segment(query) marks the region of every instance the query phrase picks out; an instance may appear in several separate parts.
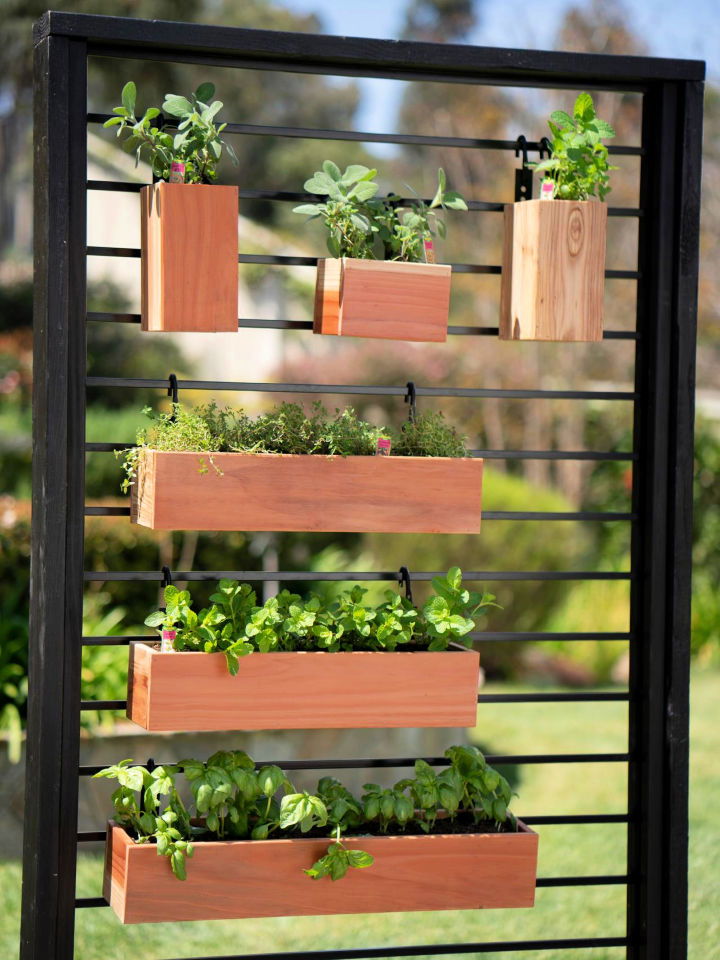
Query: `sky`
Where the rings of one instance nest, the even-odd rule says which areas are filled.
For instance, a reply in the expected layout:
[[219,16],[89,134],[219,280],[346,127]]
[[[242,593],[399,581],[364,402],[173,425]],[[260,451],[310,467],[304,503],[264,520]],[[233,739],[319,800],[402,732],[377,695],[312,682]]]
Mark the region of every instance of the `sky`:
[[[689,3],[680,3],[676,0],[625,0],[622,7],[628,11],[631,29],[644,41],[650,55],[707,60],[709,78],[720,80],[720,0],[693,0]],[[478,5],[480,23],[468,41],[478,45],[541,49],[552,49],[554,38],[566,10],[573,5],[572,0],[483,0]],[[319,14],[325,32],[336,35],[397,39],[402,26],[406,0],[282,0],[285,6],[298,12]],[[393,129],[395,112],[402,92],[402,84],[389,81],[364,79],[359,81],[363,95],[357,128],[374,132],[386,132]]]

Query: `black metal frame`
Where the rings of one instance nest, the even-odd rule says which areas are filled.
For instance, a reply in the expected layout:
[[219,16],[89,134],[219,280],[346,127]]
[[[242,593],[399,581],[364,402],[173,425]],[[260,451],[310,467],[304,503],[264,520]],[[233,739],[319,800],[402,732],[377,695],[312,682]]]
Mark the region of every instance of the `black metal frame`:
[[[162,572],[83,571],[84,516],[128,512],[84,505],[84,453],[112,450],[126,443],[85,443],[85,391],[96,384],[167,389],[167,381],[85,377],[85,321],[138,322],[137,315],[86,313],[86,255],[137,256],[139,251],[86,246],[86,189],[136,191],[136,184],[87,181],[85,125],[104,119],[85,112],[88,56],[147,58],[255,69],[498,85],[636,91],[643,95],[642,145],[612,151],[641,157],[640,207],[609,209],[612,216],[640,218],[638,269],[607,274],[638,282],[637,332],[606,331],[606,339],[636,339],[636,384],[631,393],[417,387],[417,396],[609,399],[634,403],[633,451],[474,451],[481,457],[512,459],[627,460],[633,464],[632,508],[628,513],[487,513],[486,520],[618,520],[632,524],[632,564],[628,573],[475,571],[475,579],[630,579],[631,620],[629,633],[483,633],[477,641],[629,639],[632,654],[629,691],[480,696],[480,702],[628,701],[629,737],[627,753],[497,756],[494,763],[624,763],[629,767],[628,813],[527,817],[529,823],[627,823],[628,866],[624,875],[540,878],[537,886],[620,884],[627,886],[627,931],[623,937],[404,946],[256,955],[257,960],[323,957],[327,960],[624,946],[631,960],[682,960],[686,957],[688,700],[693,408],[703,64],[693,61],[528,51],[345,38],[135,20],[51,12],[35,26],[35,316],[33,529],[27,774],[21,960],[71,960],[74,954],[74,908],[105,906],[103,898],[74,899],[77,843],[102,839],[102,831],[76,832],[78,778],[98,769],[79,765],[80,709],[124,708],[124,701],[80,701],[81,646],[126,643],[135,638],[81,637],[83,582],[102,579],[162,580]],[[227,132],[513,151],[517,142],[229,124]],[[180,381],[179,388],[403,396],[407,387]],[[307,572],[193,571],[174,574],[178,578],[397,580],[398,572],[315,574]],[[404,766],[415,758],[284,761],[289,768]],[[242,320],[244,326],[308,329],[306,321]],[[240,262],[313,264],[313,258],[240,256]],[[243,189],[241,198],[301,199],[303,194]],[[497,328],[450,327],[454,335],[494,335]],[[499,265],[459,264],[459,272],[500,273]],[[480,213],[501,211],[503,204],[474,200],[469,207]],[[428,579],[430,571],[412,572],[416,580]]]

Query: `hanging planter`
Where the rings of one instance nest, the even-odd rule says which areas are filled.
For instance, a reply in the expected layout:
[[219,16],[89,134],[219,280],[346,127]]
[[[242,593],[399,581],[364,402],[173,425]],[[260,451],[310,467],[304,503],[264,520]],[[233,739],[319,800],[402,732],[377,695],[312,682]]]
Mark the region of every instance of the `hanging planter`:
[[572,116],[562,111],[555,111],[549,119],[553,140],[550,146],[550,159],[530,165],[551,175],[543,181],[541,199],[518,202],[505,206],[503,261],[500,312],[500,338],[506,340],[566,341],[602,341],[607,219],[607,206],[603,201],[608,191],[608,170],[616,169],[607,163],[608,152],[601,139],[615,136],[613,128],[596,117],[590,94],[584,93],[577,98]]
[[447,335],[451,277],[450,265],[367,260],[343,257],[338,259],[326,258],[318,261],[313,329],[316,334],[431,342],[445,342]]
[[233,161],[237,163],[233,148],[219,137],[226,125],[217,126],[213,120],[224,104],[213,100],[215,86],[205,82],[188,98],[168,93],[161,109],[151,107],[139,118],[135,116],[136,88],[132,80],[123,87],[121,104],[103,126],[117,128],[117,136],[126,135],[125,149],[150,161],[154,175],[160,182],[141,188],[141,326],[143,331],[194,332],[233,332],[238,330],[238,187],[214,185],[217,165],[224,147]]
[[607,208],[605,204],[594,201],[543,200],[539,199],[506,205],[501,304],[500,338],[505,340],[602,341]]
[[145,448],[139,452],[136,479],[131,488],[131,521],[156,530],[477,533],[480,529],[483,460],[475,458],[375,456],[340,456],[234,453],[203,454],[161,451]]
[[368,870],[352,870],[336,883],[328,877],[312,881],[303,872],[327,852],[328,839],[293,839],[205,842],[195,842],[185,881],[176,880],[165,857],[159,857],[155,846],[135,843],[124,829],[111,821],[108,828],[103,895],[123,924],[283,916],[320,915],[523,907],[534,906],[538,836],[520,821],[517,833],[376,836],[344,841],[349,848],[358,844],[376,860]]
[[333,257],[318,260],[313,329],[317,334],[426,342],[445,342],[447,335],[451,274],[451,266],[435,264],[434,233],[445,236],[445,225],[437,216],[437,209],[467,210],[467,205],[458,193],[447,190],[444,171],[438,170],[438,186],[434,199],[428,203],[422,200],[404,201],[393,195],[383,199],[375,198],[379,186],[373,180],[377,172],[361,165],[352,165],[343,172],[331,161],[326,162],[304,185],[308,192],[327,198],[327,202],[306,203],[295,208],[295,212],[323,220],[329,233],[327,245]]
[[237,332],[238,325],[238,187],[226,186],[159,182],[141,189],[142,242],[141,291],[142,329],[146,331],[187,332]]
[[470,727],[476,724],[479,653],[457,646],[449,651],[379,652],[284,652],[254,653],[240,658],[237,675],[231,676],[223,653],[161,651],[150,643],[133,643],[130,648],[127,716],[148,731],[179,731],[375,728],[408,727]]

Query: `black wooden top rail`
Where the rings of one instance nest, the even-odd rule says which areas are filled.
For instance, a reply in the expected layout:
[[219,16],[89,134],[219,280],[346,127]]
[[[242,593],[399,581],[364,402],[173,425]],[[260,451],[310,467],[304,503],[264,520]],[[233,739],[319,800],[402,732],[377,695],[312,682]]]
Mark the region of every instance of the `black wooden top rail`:
[[580,85],[584,88],[644,90],[651,80],[703,81],[706,69],[703,61],[526,50],[344,37],[206,25],[49,11],[34,26],[35,44],[50,36],[63,36],[88,41],[88,54],[117,57],[138,57],[179,62],[223,63],[275,71],[332,73],[338,75],[413,78],[419,73],[423,78],[451,82],[495,83],[555,87]]

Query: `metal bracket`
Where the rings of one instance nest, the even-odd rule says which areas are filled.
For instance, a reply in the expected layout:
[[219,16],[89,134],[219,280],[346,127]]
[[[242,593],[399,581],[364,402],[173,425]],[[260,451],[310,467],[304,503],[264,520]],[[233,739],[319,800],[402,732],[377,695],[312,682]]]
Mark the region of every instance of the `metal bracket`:
[[402,587],[404,584],[406,598],[412,603],[413,601],[411,581],[409,570],[406,566],[401,566],[399,571],[398,582]]
[[408,419],[409,423],[415,423],[417,415],[416,398],[416,389],[414,381],[407,381],[407,390],[404,401],[409,404]]
[[522,155],[522,166],[515,170],[515,202],[532,199],[533,170],[527,166],[528,162],[528,143],[525,135],[520,135],[517,139],[515,149],[515,157]]

